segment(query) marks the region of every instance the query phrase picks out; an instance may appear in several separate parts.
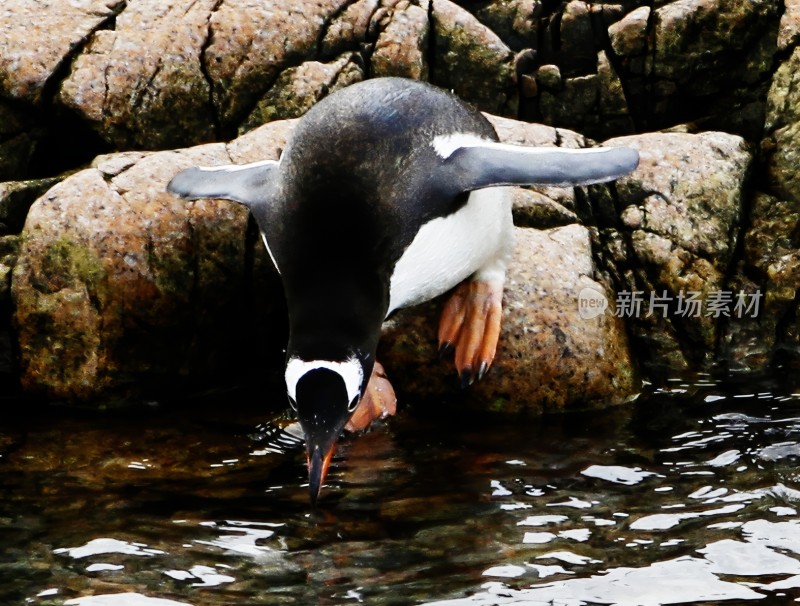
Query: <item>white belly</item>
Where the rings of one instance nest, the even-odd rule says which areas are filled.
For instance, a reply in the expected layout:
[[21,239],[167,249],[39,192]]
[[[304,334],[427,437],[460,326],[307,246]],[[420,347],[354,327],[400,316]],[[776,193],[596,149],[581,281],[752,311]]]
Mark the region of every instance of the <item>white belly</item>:
[[507,188],[495,187],[479,190],[471,193],[465,206],[449,216],[434,219],[423,226],[397,263],[391,279],[389,313],[396,309],[420,303],[440,295],[475,273],[490,279],[494,276],[502,281],[513,244],[513,227],[511,211],[511,198]]

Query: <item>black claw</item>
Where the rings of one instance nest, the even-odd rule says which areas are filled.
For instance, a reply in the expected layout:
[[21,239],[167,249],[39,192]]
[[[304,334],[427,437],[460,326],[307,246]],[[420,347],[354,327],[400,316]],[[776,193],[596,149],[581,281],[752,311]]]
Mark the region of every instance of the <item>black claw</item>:
[[478,381],[482,380],[489,368],[488,364],[485,362],[481,362],[477,375],[477,379]]
[[440,345],[438,353],[438,358],[442,359],[449,355],[453,352],[454,348],[453,343],[449,342],[445,342]]
[[470,367],[466,367],[461,371],[460,376],[461,388],[466,389],[473,383],[474,379],[471,368]]

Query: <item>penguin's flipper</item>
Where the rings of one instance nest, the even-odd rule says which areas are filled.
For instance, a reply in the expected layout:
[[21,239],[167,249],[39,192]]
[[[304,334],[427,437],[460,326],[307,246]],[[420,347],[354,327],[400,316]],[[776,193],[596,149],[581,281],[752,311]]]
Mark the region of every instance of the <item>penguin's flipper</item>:
[[579,149],[548,147],[528,147],[482,140],[475,138],[466,138],[462,146],[456,140],[444,156],[444,165],[461,191],[470,191],[492,186],[536,184],[566,186],[589,185],[613,180],[629,174],[638,166],[639,156],[637,149],[621,147],[603,147]]
[[275,200],[279,189],[279,162],[269,160],[249,164],[214,167],[194,167],[182,171],[175,176],[167,186],[167,192],[191,200],[210,198],[226,199],[243,205],[249,208],[258,225],[264,244],[276,270],[280,273],[280,269],[269,243],[274,238],[274,225],[278,222]]
[[242,204],[252,209],[269,202],[270,194],[278,179],[279,162],[269,160],[249,164],[214,167],[194,167],[181,171],[171,180],[167,187],[168,192],[190,200],[205,198],[222,198]]

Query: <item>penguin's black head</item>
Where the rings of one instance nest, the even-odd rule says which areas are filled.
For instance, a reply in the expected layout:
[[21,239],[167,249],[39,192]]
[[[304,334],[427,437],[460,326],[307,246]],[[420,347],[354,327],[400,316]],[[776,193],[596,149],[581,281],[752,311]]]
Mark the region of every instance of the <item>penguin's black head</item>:
[[371,369],[365,368],[365,362],[354,355],[342,361],[320,360],[305,360],[294,356],[287,361],[285,379],[290,403],[295,410],[305,435],[309,473],[309,487],[311,499],[315,504],[332,457],[337,440],[363,395]]

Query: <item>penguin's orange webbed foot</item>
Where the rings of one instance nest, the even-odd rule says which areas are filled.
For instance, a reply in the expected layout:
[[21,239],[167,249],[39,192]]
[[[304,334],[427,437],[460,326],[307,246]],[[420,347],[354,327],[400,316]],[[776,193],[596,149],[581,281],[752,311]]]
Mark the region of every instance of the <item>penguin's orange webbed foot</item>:
[[503,283],[478,279],[463,281],[454,291],[445,306],[441,316],[438,335],[440,356],[447,355],[450,351],[455,350],[455,363],[463,389],[484,377],[494,359],[501,328]]
[[344,429],[352,432],[356,432],[367,428],[372,422],[395,414],[397,399],[393,388],[387,377],[383,366],[376,360],[364,395]]

